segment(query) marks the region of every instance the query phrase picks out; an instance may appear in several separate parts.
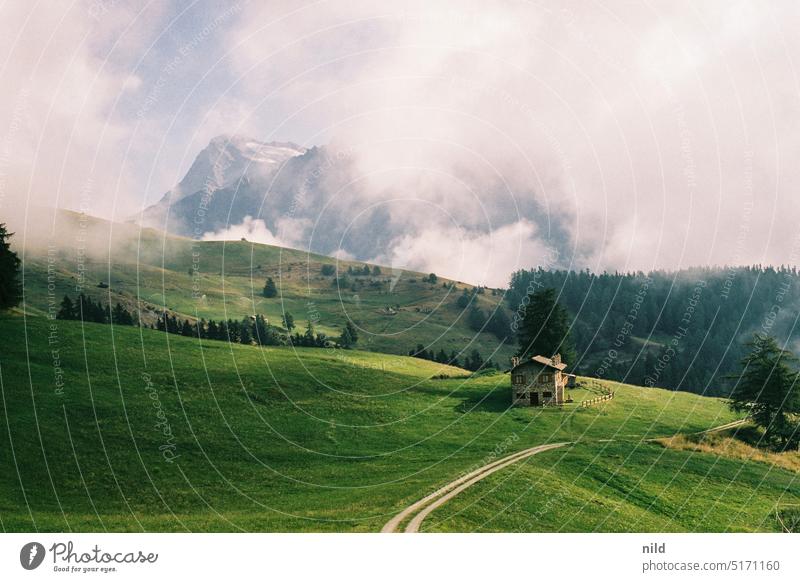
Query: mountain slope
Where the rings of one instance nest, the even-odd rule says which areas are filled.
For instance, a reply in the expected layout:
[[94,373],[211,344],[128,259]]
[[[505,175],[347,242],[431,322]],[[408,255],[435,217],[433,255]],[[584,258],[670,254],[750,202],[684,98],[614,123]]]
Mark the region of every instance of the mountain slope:
[[[342,261],[297,250],[240,241],[195,241],[127,223],[119,224],[58,210],[51,220],[43,219],[39,239],[28,238],[24,251],[25,307],[31,313],[46,314],[55,308],[65,294],[75,298],[80,291],[109,305],[118,302],[140,315],[143,322],[151,325],[165,309],[183,319],[236,319],[257,314],[266,315],[274,325],[280,326],[285,312],[292,313],[299,331],[309,322],[332,338],[339,335],[349,318],[359,327],[361,349],[404,355],[421,343],[429,351],[456,353],[461,361],[474,350],[504,366],[516,348],[488,331],[474,332],[467,323],[469,311],[476,305],[488,314],[500,308],[502,296],[489,291],[474,295],[466,308],[456,305],[457,297],[473,286],[440,278],[432,284],[427,275],[368,264],[369,275],[347,275],[351,268],[363,271],[364,263]],[[274,278],[279,294],[270,300],[261,295],[267,277]],[[321,272],[325,266],[335,272],[329,275]]]

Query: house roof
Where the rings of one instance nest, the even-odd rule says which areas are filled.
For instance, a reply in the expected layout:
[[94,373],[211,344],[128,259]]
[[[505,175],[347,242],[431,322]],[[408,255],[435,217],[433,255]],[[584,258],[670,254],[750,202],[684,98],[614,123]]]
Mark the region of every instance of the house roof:
[[521,362],[516,366],[515,365],[513,369],[517,368],[533,362],[555,369],[559,370],[563,370],[568,366],[564,363],[555,364],[552,359],[541,355],[536,355],[528,360]]

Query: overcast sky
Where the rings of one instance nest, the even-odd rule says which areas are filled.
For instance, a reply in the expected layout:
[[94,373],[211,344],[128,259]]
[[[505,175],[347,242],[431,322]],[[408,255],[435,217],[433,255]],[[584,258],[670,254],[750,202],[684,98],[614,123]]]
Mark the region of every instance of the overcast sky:
[[[396,241],[389,255],[380,258],[471,280],[502,283],[514,268],[553,263],[600,269],[676,268],[689,265],[800,262],[800,163],[800,35],[798,2],[561,2],[451,2],[299,1],[162,3],[113,2],[39,3],[13,0],[0,6],[0,216],[33,202],[69,207],[120,220],[154,201],[180,179],[199,150],[217,133],[243,133],[264,140],[290,140],[302,145],[331,144],[351,148],[361,172],[380,191],[390,188],[419,200],[392,211],[422,214],[430,225]],[[510,209],[501,223],[492,223],[482,209],[498,205]],[[453,187],[467,174],[470,187]]]

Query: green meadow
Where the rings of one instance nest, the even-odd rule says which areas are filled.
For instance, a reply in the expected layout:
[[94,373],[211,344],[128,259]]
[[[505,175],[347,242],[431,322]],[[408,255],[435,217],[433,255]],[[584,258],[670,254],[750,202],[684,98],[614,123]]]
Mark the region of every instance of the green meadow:
[[[663,448],[644,439],[696,432],[736,419],[721,400],[682,393],[612,384],[615,399],[587,409],[577,404],[595,393],[583,387],[573,391],[576,403],[561,410],[509,408],[509,379],[501,373],[470,377],[464,370],[407,357],[352,350],[247,346],[186,338],[144,329],[63,321],[16,314],[0,317],[0,372],[5,430],[0,431],[0,521],[5,531],[375,531],[400,509],[469,470],[526,447],[549,442],[574,442],[578,444],[539,455],[491,476],[432,514],[424,528],[436,530],[614,531],[670,529],[700,531],[771,529],[766,517],[776,502],[800,495],[793,474],[761,464]],[[540,503],[554,499],[543,513]]]

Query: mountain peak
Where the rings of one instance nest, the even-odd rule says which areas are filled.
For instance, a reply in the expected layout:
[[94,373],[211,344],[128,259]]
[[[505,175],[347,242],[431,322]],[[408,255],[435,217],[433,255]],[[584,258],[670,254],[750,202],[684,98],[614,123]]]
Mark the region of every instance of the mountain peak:
[[211,193],[248,178],[248,175],[267,176],[278,170],[287,160],[306,153],[307,149],[292,142],[265,142],[251,137],[238,134],[221,134],[211,139],[208,145],[200,151],[182,180],[162,197],[157,203],[145,209],[142,219],[145,224],[162,227],[166,227],[165,218],[169,207],[186,197],[201,191]]

